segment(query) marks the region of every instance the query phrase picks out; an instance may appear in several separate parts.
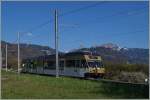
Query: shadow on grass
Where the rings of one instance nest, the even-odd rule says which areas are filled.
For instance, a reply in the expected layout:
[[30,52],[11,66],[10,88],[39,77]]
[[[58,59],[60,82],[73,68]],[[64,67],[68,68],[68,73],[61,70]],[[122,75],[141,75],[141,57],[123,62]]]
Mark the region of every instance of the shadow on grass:
[[141,98],[145,99],[147,98],[148,100],[149,96],[149,85],[147,84],[148,85],[138,84],[125,84],[121,83],[109,82],[102,82],[101,86],[99,87],[102,88],[98,91],[106,95],[111,96],[124,98],[128,99],[129,98]]

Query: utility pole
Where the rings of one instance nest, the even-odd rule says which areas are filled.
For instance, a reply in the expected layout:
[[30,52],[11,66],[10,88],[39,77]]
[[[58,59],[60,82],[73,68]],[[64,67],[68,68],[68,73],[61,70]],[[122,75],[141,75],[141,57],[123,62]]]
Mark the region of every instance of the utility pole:
[[58,19],[57,10],[55,10],[55,47],[56,61],[56,77],[59,77],[59,67],[58,54]]
[[20,33],[18,31],[18,75],[20,72]]
[[6,45],[5,51],[6,55],[5,54],[6,58],[4,59],[6,59],[5,62],[6,60],[5,64],[6,72],[7,70],[7,50],[8,52],[7,47],[7,42]]

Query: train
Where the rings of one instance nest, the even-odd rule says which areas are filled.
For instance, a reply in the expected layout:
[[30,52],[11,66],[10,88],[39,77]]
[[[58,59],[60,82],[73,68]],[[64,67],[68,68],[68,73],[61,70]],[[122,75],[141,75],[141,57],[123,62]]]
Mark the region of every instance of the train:
[[[68,52],[70,53],[61,54],[57,55],[59,56],[59,66],[57,72],[58,70],[59,75],[64,76],[78,77],[85,78],[89,77],[96,78],[103,77],[105,73],[105,69],[103,64],[101,56],[97,55],[98,54],[93,54],[90,52]],[[56,65],[55,54],[51,55],[50,55],[35,57],[30,58],[22,60],[22,68],[21,72],[28,73],[41,74],[52,75],[56,75]]]

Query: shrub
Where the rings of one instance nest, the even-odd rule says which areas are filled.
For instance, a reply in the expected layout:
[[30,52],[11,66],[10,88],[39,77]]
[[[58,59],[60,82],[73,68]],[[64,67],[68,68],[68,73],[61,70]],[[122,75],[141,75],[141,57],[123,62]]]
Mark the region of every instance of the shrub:
[[145,78],[148,78],[149,73],[149,69],[148,65],[140,64],[105,64],[106,73],[105,76],[106,79],[110,79],[123,81],[130,82],[130,81],[133,82],[137,82],[135,81],[139,82],[143,82]]
[[144,74],[145,73],[139,72],[123,72],[123,70],[120,74],[113,77],[115,81],[116,80],[125,82],[138,83],[144,83],[146,78],[147,78],[149,77]]

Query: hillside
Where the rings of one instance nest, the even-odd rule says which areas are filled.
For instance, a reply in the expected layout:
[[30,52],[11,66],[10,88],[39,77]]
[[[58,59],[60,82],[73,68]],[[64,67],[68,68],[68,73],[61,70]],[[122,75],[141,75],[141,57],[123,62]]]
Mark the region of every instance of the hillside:
[[[102,56],[103,62],[105,63],[122,64],[147,64],[148,66],[149,58],[149,54],[148,49],[136,48],[121,48],[115,44],[110,43],[106,44],[99,46],[88,48],[77,49],[71,52],[78,51],[91,51],[92,53],[96,53]],[[49,47],[45,46],[36,45],[30,44],[31,45],[25,44],[20,44],[21,52],[21,59],[44,55],[53,54],[55,53],[55,50]],[[8,44],[8,66],[17,66],[17,44],[6,43]],[[5,57],[5,48],[6,42],[2,41],[2,53],[3,63],[4,65]]]
[[100,54],[98,55],[102,56],[104,62],[106,63],[121,64],[147,64],[148,66],[149,60],[149,49],[137,48],[121,48],[115,44],[109,43],[107,44],[106,44],[99,46],[87,48],[84,48],[76,50],[74,51],[91,51],[93,53]]
[[[55,51],[55,50],[46,46],[35,45],[31,44],[30,45],[26,44],[20,44],[20,50],[21,56],[20,54],[22,60],[23,59],[32,57],[45,55],[49,54],[53,54]],[[8,64],[9,68],[11,66],[17,65],[17,49],[18,51],[17,46],[17,44],[6,43],[8,44]],[[2,57],[4,63],[5,60],[5,50],[6,42],[2,41],[1,43],[2,49]]]
[[149,94],[148,89],[148,85],[134,84],[126,84],[110,82],[86,80],[66,77],[61,77],[57,78],[48,76],[44,76],[28,74],[22,74],[18,75],[17,73],[9,72],[2,71],[2,80],[1,85],[2,83],[2,89],[1,91],[2,99],[113,99],[124,99],[122,98],[127,99],[132,98],[137,99],[135,98],[141,99],[143,98],[148,99]]

